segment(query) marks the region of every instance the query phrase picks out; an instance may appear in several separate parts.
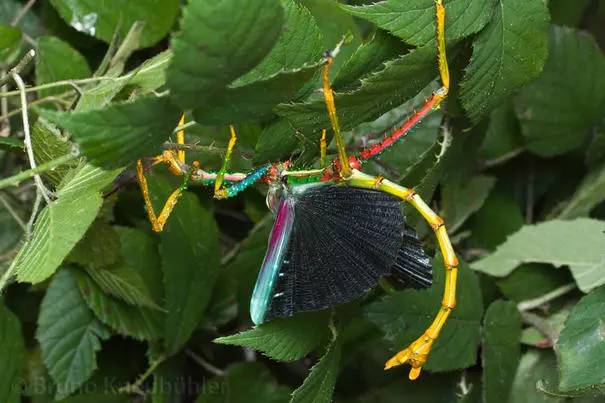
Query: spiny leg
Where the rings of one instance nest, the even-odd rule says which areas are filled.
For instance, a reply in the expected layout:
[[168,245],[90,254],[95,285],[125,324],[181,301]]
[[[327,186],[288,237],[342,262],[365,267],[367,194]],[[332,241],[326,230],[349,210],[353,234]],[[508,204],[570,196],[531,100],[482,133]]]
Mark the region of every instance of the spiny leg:
[[333,91],[331,87],[329,76],[330,69],[333,62],[333,56],[328,54],[322,73],[323,93],[329,117],[333,130],[335,138],[339,161],[339,173],[341,177],[345,178],[351,175],[351,170],[348,157],[346,151],[343,137],[341,132],[338,118],[336,110]]
[[183,192],[186,188],[189,180],[189,174],[184,175],[184,180],[180,187],[171,193],[164,205],[158,217],[156,215],[150,198],[147,180],[144,174],[144,168],[141,160],[137,160],[137,178],[140,186],[149,220],[152,226],[153,231],[157,232],[161,232],[167,220]]
[[412,367],[408,376],[412,381],[419,376],[422,367],[428,358],[429,353],[433,344],[438,337],[449,315],[456,304],[456,286],[458,261],[450,241],[443,221],[413,190],[398,185],[381,177],[373,177],[354,170],[352,176],[348,178],[347,182],[354,186],[361,187],[383,191],[393,195],[409,203],[417,209],[434,231],[444,259],[445,275],[444,293],[439,311],[431,324],[420,337],[404,349],[399,352],[386,362],[385,370],[408,362]]
[[[185,143],[185,134],[184,130],[179,130],[176,135],[177,143],[177,144],[182,145],[186,144]],[[185,150],[180,148],[177,152],[177,156],[178,160],[182,163],[185,163]],[[184,125],[185,121],[185,114],[183,113],[179,121],[178,126],[181,127]]]
[[[185,150],[179,150],[175,152],[171,150],[166,150],[161,154],[153,159],[153,165],[160,163],[165,163],[168,165],[170,172],[176,175],[184,175],[184,180],[181,186],[171,193],[164,205],[159,216],[156,216],[150,197],[148,185],[146,178],[142,160],[137,160],[137,177],[144,201],[149,220],[152,225],[153,232],[161,232],[167,220],[175,206],[182,192],[186,187],[190,176],[188,172],[183,171],[182,165],[185,163]],[[185,135],[183,130],[177,131],[177,144],[183,145],[185,142]],[[178,125],[181,126],[184,124],[185,115],[183,113]]]
[[323,170],[326,167],[327,151],[326,133],[326,129],[322,129],[322,132],[320,142],[320,166]]
[[230,139],[227,148],[223,163],[218,173],[215,181],[214,192],[214,197],[218,199],[223,199],[228,197],[227,192],[227,188],[223,186],[224,178],[226,172],[231,158],[231,156],[237,140],[237,137],[235,129],[233,125],[230,125]]
[[445,10],[442,0],[435,0],[436,35],[437,39],[438,67],[442,86],[428,98],[420,109],[411,116],[397,129],[379,143],[373,145],[361,151],[357,159],[362,162],[373,159],[378,156],[387,149],[394,144],[413,128],[427,115],[441,104],[448,94],[450,86],[450,79],[449,70],[446,53],[445,30]]

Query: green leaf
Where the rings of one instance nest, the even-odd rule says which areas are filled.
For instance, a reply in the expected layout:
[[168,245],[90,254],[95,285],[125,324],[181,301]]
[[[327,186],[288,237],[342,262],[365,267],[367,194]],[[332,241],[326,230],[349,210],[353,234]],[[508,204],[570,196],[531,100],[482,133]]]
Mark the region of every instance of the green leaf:
[[250,70],[268,54],[281,32],[284,18],[284,11],[279,1],[273,0],[256,0],[252,2],[243,2],[236,0],[225,0],[218,2],[211,2],[199,0],[193,0],[184,8],[180,32],[175,35],[172,42],[174,56],[167,73],[167,83],[174,101],[183,109],[202,107],[211,101],[215,95],[221,91],[237,78]]
[[442,195],[443,217],[447,225],[449,231],[453,233],[474,213],[481,208],[496,182],[496,178],[487,176],[478,175],[469,179],[463,183],[447,183],[443,188]]
[[144,23],[143,33],[140,46],[145,47],[152,46],[165,36],[172,27],[178,13],[180,2],[176,0],[153,0],[149,2],[143,2],[124,0],[115,0],[111,2],[100,2],[92,0],[51,0],[51,2],[65,22],[78,31],[91,35],[110,43],[116,31],[124,38],[133,24],[139,21]]
[[118,235],[112,226],[106,221],[102,219],[96,219],[88,229],[86,233],[71,252],[67,260],[83,267],[94,269],[100,269],[104,267],[113,265],[119,262],[121,258],[119,249],[120,245],[120,241]]
[[267,250],[267,244],[274,220],[271,214],[268,214],[251,230],[246,239],[242,242],[237,255],[224,268],[225,272],[230,273],[231,277],[238,280],[236,284],[237,288],[238,309],[244,317],[243,319],[250,321],[249,316],[249,309],[250,301],[257,276]]
[[486,27],[478,36],[473,45],[473,55],[462,82],[460,97],[469,117],[476,121],[493,108],[501,104],[504,98],[539,75],[544,65],[547,55],[547,47],[548,11],[542,0],[499,0],[491,20]]
[[22,36],[21,30],[17,27],[11,25],[0,23],[0,62],[4,62],[18,47],[20,43]]
[[[64,137],[56,127],[43,118],[39,118],[33,126],[31,130],[31,136],[32,148],[34,152],[35,159],[38,164],[49,162],[72,152],[73,145]],[[55,169],[46,172],[42,175],[51,182],[55,186],[59,184],[68,172],[76,167],[79,162],[73,161],[60,166]]]
[[[399,37],[409,44],[418,46],[423,45],[435,38],[435,0],[415,0],[409,1],[387,0],[376,3],[357,7],[344,5],[342,7],[354,16],[367,20]],[[487,24],[491,17],[497,0],[445,0],[446,14],[446,40],[450,41],[463,38],[479,31]]]
[[[165,287],[166,299],[165,307],[168,312],[165,325],[165,345],[168,352],[175,353],[187,341],[198,324],[210,299],[212,290],[218,273],[220,256],[220,249],[218,243],[218,229],[211,213],[202,206],[193,194],[185,193],[179,200],[161,235],[160,252]],[[151,192],[155,206],[159,206],[171,192],[170,184],[154,175],[150,180]]]
[[115,266],[106,268],[90,268],[86,270],[89,275],[104,292],[122,300],[131,305],[150,308],[158,309],[159,307],[154,301],[141,276],[138,271],[124,264],[119,264]]
[[[43,36],[38,39],[38,52],[36,58],[36,84],[39,85],[57,81],[78,79],[90,77],[92,73],[86,59],[76,50],[67,43],[56,37],[50,36]],[[52,88],[38,91],[40,97],[45,97],[63,93],[65,90],[61,88]]]
[[558,398],[546,394],[537,388],[537,384],[551,384],[555,382],[557,377],[556,370],[556,361],[554,356],[550,351],[533,349],[523,355],[519,363],[517,371],[509,398],[507,403],[562,403],[566,400],[562,398]]
[[[385,63],[384,69],[363,79],[360,87],[354,91],[335,94],[335,101],[338,108],[338,113],[343,130],[352,129],[360,123],[373,120],[389,110],[395,105],[399,105],[410,98],[416,96],[436,75],[435,49],[431,46],[420,47],[399,58]],[[276,108],[276,112],[280,115],[287,118],[295,127],[308,127],[318,132],[322,127],[330,127],[325,105],[324,99],[320,96],[318,100],[308,103],[289,105],[281,105]],[[398,86],[393,86],[392,82],[398,82]],[[384,107],[389,104],[391,108]]]
[[483,382],[483,402],[506,401],[509,395],[519,361],[520,353],[521,317],[515,304],[511,302],[505,302],[500,300],[491,304],[485,313],[482,348]]
[[[118,173],[117,171],[106,171],[86,164],[81,168],[74,171],[71,177],[66,177],[56,194],[57,198],[44,208],[37,218],[32,236],[22,247],[12,264],[12,274],[16,275],[18,281],[36,283],[43,281],[52,275],[76,244],[83,236],[96,217],[103,201],[101,194],[102,189],[112,182]],[[1,289],[6,284],[0,284]]]
[[56,398],[61,399],[72,393],[88,379],[97,367],[96,360],[96,354],[101,347],[100,341],[109,337],[109,332],[96,318],[87,306],[81,295],[73,273],[70,269],[65,268],[56,275],[50,285],[42,302],[38,323],[37,338],[41,346],[45,364],[57,387]]
[[522,150],[523,144],[523,140],[512,103],[507,103],[496,108],[490,113],[488,126],[485,137],[480,149],[480,154],[484,159],[495,159],[511,157]]
[[[480,337],[480,322],[483,312],[481,293],[477,276],[464,264],[460,264],[457,286],[457,305],[448,319],[430,354],[425,368],[432,371],[446,371],[468,367],[475,364]],[[387,340],[393,343],[398,351],[421,336],[439,310],[441,303],[444,285],[443,262],[442,257],[433,259],[433,284],[429,289],[419,290],[408,289],[388,295],[368,305],[364,310],[365,316],[382,330]]]
[[[572,29],[554,26],[550,33],[550,53],[542,75],[533,83],[522,90],[517,100],[517,112],[521,122],[522,132],[526,140],[528,149],[541,156],[558,155],[579,147],[585,143],[591,127],[602,118],[605,107],[605,58],[594,39],[588,35]],[[574,85],[560,85],[571,81]]]
[[559,270],[553,271],[551,266],[543,264],[530,263],[521,265],[507,276],[496,281],[497,286],[502,294],[515,302],[519,302],[536,298],[565,285],[573,281],[570,274],[567,270]]
[[[384,69],[361,80],[361,86],[353,91],[334,94],[341,124],[344,131],[354,128],[360,123],[374,120],[389,110],[414,96],[436,76],[435,50],[431,45],[414,50],[395,60],[386,62]],[[315,148],[322,129],[330,127],[324,100],[319,98],[303,103],[278,105],[274,111],[286,119],[269,126],[264,130],[256,146],[256,161],[281,157],[290,153],[295,149],[301,135]],[[299,136],[292,136],[293,130],[298,132]],[[400,84],[393,86],[393,81]],[[305,147],[310,145],[305,143]]]
[[124,80],[128,86],[132,86],[138,89],[142,94],[147,94],[163,86],[166,80],[166,70],[172,57],[172,53],[170,50],[166,50],[145,61],[137,68],[120,78],[120,80]]
[[399,57],[405,53],[406,47],[399,39],[379,29],[374,35],[371,40],[363,44],[356,49],[351,58],[347,60],[339,70],[332,82],[332,86],[335,91],[340,92],[347,90],[352,90],[361,84],[361,79],[380,67],[387,61]]
[[292,361],[297,360],[305,356],[315,349],[326,338],[328,329],[327,324],[328,316],[323,313],[302,313],[291,318],[277,319],[249,330],[230,336],[217,338],[213,341],[220,344],[234,345],[251,348],[261,352],[273,359],[283,361]]
[[511,236],[492,254],[475,262],[470,266],[474,269],[496,277],[506,276],[522,263],[549,263],[556,267],[565,266],[569,267],[580,290],[587,292],[605,283],[605,277],[602,273],[605,268],[605,260],[603,260],[603,232],[605,228],[605,222],[591,219],[582,218],[571,221],[554,220],[532,225],[527,225]]
[[314,19],[307,9],[298,4],[295,0],[280,0],[285,11],[284,22],[281,34],[269,53],[258,65],[233,83],[233,87],[239,87],[269,78],[279,73],[297,70],[308,64],[316,64],[320,59],[324,50],[322,43],[322,35]]
[[341,51],[335,59],[331,71],[331,77],[337,74],[341,66],[347,61],[358,46],[362,44],[363,36],[359,26],[353,17],[344,11],[337,0],[295,0],[309,10],[321,32],[323,39],[323,43],[322,50],[334,49],[337,44],[345,37],[347,37],[347,44],[341,48]]
[[603,319],[605,315],[605,287],[601,287],[594,290],[589,294],[582,298],[572,310],[556,343],[556,349],[560,370],[560,379],[559,388],[563,391],[573,391],[605,384],[605,361],[604,324]]
[[0,206],[0,226],[3,230],[0,233],[0,253],[3,254],[9,251],[10,248],[14,248],[21,239],[22,229],[19,224],[7,209],[3,202]]
[[269,371],[265,366],[258,362],[252,362],[248,363],[238,363],[230,366],[227,370],[226,376],[213,378],[202,388],[202,392],[195,403],[282,403],[287,401],[290,391],[287,387],[277,384]]
[[105,293],[101,285],[96,282],[93,278],[82,271],[74,271],[78,286],[88,306],[100,320],[121,335],[129,336],[139,340],[157,340],[161,338],[163,334],[163,327],[164,315],[156,309],[152,309],[139,306],[130,305],[122,300],[115,297],[109,293]]
[[565,219],[570,219],[583,216],[588,216],[592,209],[605,200],[605,163],[587,174],[584,178],[582,182],[568,203],[558,216],[558,218]]
[[328,403],[332,401],[332,396],[340,367],[342,345],[340,340],[337,337],[329,346],[325,354],[318,363],[314,365],[304,382],[292,395],[291,403],[302,403],[306,402],[313,403]]
[[507,236],[515,232],[521,228],[525,221],[518,204],[513,197],[509,193],[496,188],[490,195],[485,202],[483,206],[471,219],[471,229],[473,236],[473,242],[480,247],[491,250],[495,248],[506,240]]
[[156,154],[163,143],[169,137],[177,123],[180,112],[166,97],[149,97],[138,99],[132,102],[114,104],[104,109],[77,112],[61,113],[44,112],[44,116],[70,132],[72,136],[80,147],[82,152],[93,165],[111,168],[123,166],[143,156]]
[[25,354],[26,352],[19,319],[0,302],[0,355],[2,358],[2,365],[0,365],[0,401],[8,403],[16,403],[20,402],[21,390],[21,382],[20,375],[25,363]]
[[194,111],[195,121],[205,124],[222,125],[251,121],[257,121],[267,117],[277,103],[290,101],[307,81],[314,75],[320,65],[316,64],[311,66],[295,70],[282,72],[263,80],[257,81],[244,86],[228,88],[223,91],[213,98],[213,102]]
[[23,151],[24,149],[24,141],[21,139],[16,138],[12,137],[0,137],[0,150],[11,151]]
[[141,230],[125,227],[116,227],[121,243],[121,253],[126,264],[136,270],[143,281],[153,300],[156,304],[164,300],[164,285],[157,243],[157,238]]

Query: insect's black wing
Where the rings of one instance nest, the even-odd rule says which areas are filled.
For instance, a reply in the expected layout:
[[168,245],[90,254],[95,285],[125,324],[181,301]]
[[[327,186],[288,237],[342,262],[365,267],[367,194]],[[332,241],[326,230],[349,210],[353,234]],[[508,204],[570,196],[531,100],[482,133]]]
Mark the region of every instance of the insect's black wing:
[[431,286],[432,282],[432,267],[430,263],[430,259],[426,255],[416,234],[413,228],[405,227],[403,231],[402,244],[392,269],[391,275],[403,285],[415,288],[426,288]]
[[[295,196],[295,216],[291,235],[265,320],[277,317],[290,316],[297,312],[322,309],[354,300],[376,286],[380,277],[390,275],[395,272],[406,279],[417,275],[416,264],[403,263],[405,259],[421,260],[420,266],[424,267],[425,255],[416,239],[415,243],[404,230],[404,219],[400,206],[400,200],[383,192],[344,186],[320,186],[311,188]],[[430,286],[430,269],[428,281]]]

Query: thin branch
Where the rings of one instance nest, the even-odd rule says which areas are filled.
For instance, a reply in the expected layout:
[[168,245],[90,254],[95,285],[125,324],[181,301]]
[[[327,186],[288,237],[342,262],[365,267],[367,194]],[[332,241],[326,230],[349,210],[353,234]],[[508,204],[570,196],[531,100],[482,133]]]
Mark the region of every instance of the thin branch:
[[[67,107],[71,105],[71,101],[62,99],[68,96],[73,96],[72,92],[67,92],[62,95],[44,97],[33,101],[29,102],[29,106],[45,103],[53,103],[61,105],[59,106]],[[5,120],[8,122],[8,118],[21,113],[22,108],[20,107],[8,112],[3,110],[2,113],[4,113],[0,117],[0,121]],[[7,97],[1,98],[2,102],[7,101]]]
[[[16,84],[21,92],[21,103],[22,111],[23,129],[25,138],[24,140],[30,165],[32,169],[36,169],[36,165],[31,140],[29,125],[29,120],[27,110],[27,97],[25,91],[25,85],[19,74],[13,69],[11,74]],[[38,192],[40,192],[46,203],[50,203],[49,195],[52,193],[47,190],[43,183],[40,175],[34,172],[34,179],[37,186]],[[32,49],[29,54],[35,55],[35,53]]]
[[134,382],[136,383],[126,385],[118,389],[118,393],[126,393],[137,394],[145,397],[145,393],[142,391],[141,387],[143,384],[155,371],[168,357],[163,355],[151,362],[149,368]]
[[516,307],[522,312],[527,311],[538,308],[545,304],[562,296],[577,288],[575,283],[569,283],[553,290],[539,297],[532,299],[520,302]]
[[524,150],[523,148],[517,148],[519,149],[512,150],[512,151],[494,159],[486,160],[483,163],[483,168],[491,168],[495,166],[499,165],[521,154]]
[[26,239],[29,240],[33,231],[33,226],[42,200],[42,196],[38,190],[36,193],[36,199],[35,199],[30,218],[28,221],[26,229]]
[[[92,83],[105,80],[112,81],[118,81],[127,76],[117,78],[115,77],[99,76],[101,77],[92,77],[83,79],[75,80],[63,80],[40,85],[36,86],[28,87],[25,90],[26,93],[35,92],[40,90],[54,88],[59,87],[72,86],[82,84]],[[21,93],[17,90],[11,91],[0,93],[0,97],[16,96]],[[0,80],[0,84],[2,83]]]
[[12,26],[17,26],[22,18],[24,17],[34,4],[35,4],[36,0],[29,0],[20,10],[11,23]]
[[536,328],[541,333],[548,338],[551,345],[555,343],[558,338],[559,334],[557,332],[546,319],[538,315],[534,314],[530,312],[521,312],[521,316],[524,323],[528,324]]
[[[0,86],[2,86],[9,81],[14,74],[19,74],[24,68],[33,58],[35,55],[35,50],[31,49],[24,56],[13,68],[9,70],[7,74],[0,78]],[[21,94],[20,90],[16,91],[13,91],[14,95],[19,95]],[[6,96],[7,93],[1,93],[0,96]]]
[[59,166],[67,163],[79,157],[73,154],[67,154],[58,158],[37,166],[36,167],[19,173],[10,177],[0,180],[0,189],[12,186],[18,186],[20,182],[21,182],[34,176],[54,169]]
[[177,126],[173,131],[173,133],[177,133],[178,132],[186,129],[193,126],[197,125],[198,123],[194,121],[190,121],[180,126]]
[[12,207],[8,201],[1,195],[0,196],[0,201],[8,212],[23,230],[24,231],[28,230],[25,224],[21,218]]
[[185,352],[191,358],[199,365],[207,371],[212,374],[218,376],[224,376],[226,372],[221,369],[208,362],[203,358],[188,348]]
[[[8,137],[10,133],[10,122],[8,108],[8,100],[5,96],[0,99],[0,114],[2,115],[0,118],[0,137]],[[0,87],[0,91],[3,92],[7,91],[8,85],[7,87],[6,83]],[[2,70],[0,73],[0,77],[6,76],[6,71]]]

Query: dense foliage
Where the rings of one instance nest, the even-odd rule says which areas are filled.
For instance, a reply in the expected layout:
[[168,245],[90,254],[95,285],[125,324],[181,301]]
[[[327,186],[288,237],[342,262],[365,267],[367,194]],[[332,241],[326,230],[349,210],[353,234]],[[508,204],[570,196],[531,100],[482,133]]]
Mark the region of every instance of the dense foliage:
[[[248,314],[249,300],[273,219],[265,206],[263,184],[226,201],[212,200],[212,189],[192,185],[178,203],[163,232],[152,233],[134,174],[134,162],[174,146],[174,129],[183,110],[187,116],[187,158],[212,171],[219,168],[228,135],[227,124],[235,124],[240,137],[231,169],[245,172],[263,162],[291,159],[296,167],[318,166],[320,129],[330,127],[320,89],[321,54],[346,38],[331,73],[338,111],[350,151],[379,139],[413,112],[437,85],[433,0],[340,1],[332,0],[124,0],[104,1],[68,0],[0,1],[0,131],[0,289],[0,402],[209,402],[524,402],[603,402],[605,367],[605,62],[605,1],[589,0],[448,0],[446,30],[453,82],[450,97],[403,141],[366,169],[415,189],[443,216],[461,261],[457,304],[418,381],[410,382],[405,369],[382,371],[384,360],[420,335],[439,308],[443,286],[442,258],[434,257],[434,286],[421,291],[378,288],[354,303],[252,327]],[[147,174],[156,210],[181,181],[159,165]],[[29,124],[24,126],[16,75],[10,71],[32,47],[37,55],[15,71],[26,81]],[[407,214],[431,256],[435,254],[435,237],[411,210]],[[24,139],[27,127],[41,180],[34,181]]]

